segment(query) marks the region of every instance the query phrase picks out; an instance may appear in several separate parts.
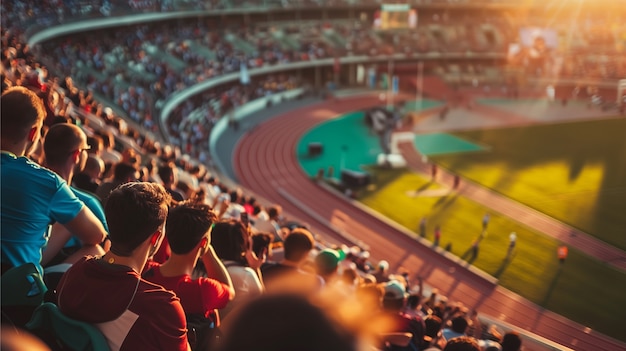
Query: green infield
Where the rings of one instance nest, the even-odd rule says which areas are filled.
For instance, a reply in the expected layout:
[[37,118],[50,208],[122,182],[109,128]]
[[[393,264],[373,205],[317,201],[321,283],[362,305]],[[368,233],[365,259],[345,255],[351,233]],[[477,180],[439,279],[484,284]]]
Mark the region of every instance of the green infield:
[[621,249],[626,250],[626,171],[626,118],[611,119],[464,132],[454,133],[457,137],[477,144],[489,146],[489,151],[459,154],[434,155],[431,159],[442,167],[501,193],[517,201],[547,214]]

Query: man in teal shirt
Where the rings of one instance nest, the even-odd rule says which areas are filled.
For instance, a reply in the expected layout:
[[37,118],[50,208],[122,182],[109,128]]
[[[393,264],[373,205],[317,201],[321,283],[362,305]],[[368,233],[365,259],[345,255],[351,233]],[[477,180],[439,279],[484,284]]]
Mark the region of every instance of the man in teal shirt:
[[63,224],[68,230],[79,237],[84,245],[97,245],[104,240],[106,233],[103,226],[93,214],[73,193],[65,181],[53,172],[38,165],[27,158],[39,141],[45,113],[42,100],[33,92],[23,87],[13,87],[3,93],[0,102],[0,136],[1,154],[0,223],[2,230],[0,245],[2,271],[31,262],[43,273],[41,265],[41,253],[48,240],[49,226],[56,222]]

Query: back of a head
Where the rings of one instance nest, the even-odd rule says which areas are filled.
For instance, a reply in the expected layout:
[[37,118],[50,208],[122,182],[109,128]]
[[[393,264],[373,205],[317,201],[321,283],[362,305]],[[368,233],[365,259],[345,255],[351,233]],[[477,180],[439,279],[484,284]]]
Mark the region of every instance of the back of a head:
[[8,88],[1,96],[0,109],[0,131],[2,139],[10,140],[14,142],[19,142],[27,138],[29,130],[34,126],[43,123],[46,113],[43,102],[34,92],[21,86]]
[[311,233],[307,230],[303,228],[296,228],[288,234],[284,240],[284,256],[286,260],[294,262],[299,262],[307,257],[308,253],[313,249],[314,245],[314,239]]
[[378,264],[378,269],[382,272],[387,272],[389,268],[389,264],[388,261],[384,260],[380,260]]
[[94,176],[98,177],[97,176],[101,175],[105,168],[103,160],[98,156],[94,154],[89,154],[84,167],[83,171],[88,174]]
[[82,148],[87,148],[86,137],[83,131],[76,125],[64,123],[60,123],[51,126],[46,134],[43,147],[47,164],[53,166],[60,165],[66,162],[68,158],[74,151],[78,151]]
[[318,253],[314,260],[316,271],[320,276],[325,277],[329,276],[336,272],[341,258],[339,254],[336,250],[330,249],[324,249]]
[[132,179],[136,178],[137,168],[129,163],[121,162],[114,165],[114,180],[122,182]]
[[176,206],[170,209],[168,215],[166,223],[166,236],[172,253],[181,255],[189,253],[207,234],[211,228],[212,224],[217,221],[217,217],[210,206],[203,204],[186,201],[177,204]]
[[505,334],[504,335],[501,342],[502,350],[503,351],[519,351],[521,347],[522,343],[522,341],[520,335],[516,332],[509,332]]
[[252,249],[257,255],[257,256],[265,250],[269,251],[271,244],[273,240],[273,234],[264,232],[259,232],[251,236],[252,244]]
[[111,242],[111,251],[118,256],[130,257],[136,248],[164,225],[168,212],[168,206],[171,199],[169,195],[161,185],[145,182],[133,182],[120,185],[110,193],[105,209],[106,218],[109,229],[109,235]]
[[454,317],[451,321],[451,329],[456,332],[459,333],[465,333],[466,330],[468,326],[468,322],[466,318],[462,316],[456,316],[458,317]]
[[223,220],[216,223],[215,224],[212,231],[212,239],[211,244],[215,250],[216,253],[221,260],[230,260],[238,262],[245,262],[245,257],[244,257],[248,242],[248,232],[245,226],[239,221],[232,219],[230,220]]
[[381,284],[384,288],[383,308],[388,311],[400,311],[404,307],[405,303],[407,297],[406,288],[403,284],[396,280],[392,280]]
[[407,306],[411,308],[412,309],[414,309],[418,307],[421,300],[421,295],[417,294],[411,294],[407,299]]
[[447,343],[443,351],[481,351],[480,347],[478,343],[474,338],[462,336],[463,337],[458,337],[450,339]]
[[269,207],[268,207],[267,211],[268,215],[271,219],[275,219],[281,214],[282,210],[281,206],[277,205],[273,205]]
[[356,350],[354,338],[339,325],[326,315],[324,311],[301,296],[284,294],[280,295],[269,294],[254,300],[237,311],[225,321],[222,328],[225,334],[218,351],[262,350],[283,351],[349,351]]
[[425,335],[432,337],[430,338],[435,338],[441,330],[442,322],[441,318],[437,316],[433,315],[429,315],[424,319],[425,329]]
[[172,163],[166,163],[158,167],[158,174],[161,179],[165,185],[173,184],[175,180],[175,165]]

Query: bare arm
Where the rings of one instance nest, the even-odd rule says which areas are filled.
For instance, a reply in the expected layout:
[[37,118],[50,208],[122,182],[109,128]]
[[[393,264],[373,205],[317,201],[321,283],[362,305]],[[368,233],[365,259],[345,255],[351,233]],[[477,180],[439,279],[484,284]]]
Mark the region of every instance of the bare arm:
[[89,208],[84,205],[80,212],[70,221],[64,224],[64,227],[67,228],[70,232],[78,237],[84,245],[95,245],[103,242],[107,234],[102,224]]
[[214,279],[220,282],[225,284],[229,287],[230,293],[230,300],[234,299],[235,294],[235,290],[230,276],[226,268],[218,257],[211,245],[208,245],[207,252],[202,256],[202,260],[205,267],[207,273],[207,277]]
[[[76,257],[67,258],[64,262],[73,263],[79,258],[85,255],[99,255],[109,250],[106,246],[104,250],[97,245],[103,241],[94,242],[100,233],[104,233],[104,237],[106,237],[106,233],[101,223],[86,206],[85,206],[73,220],[64,225],[59,223],[53,224],[47,245],[42,254],[41,264],[45,266],[59,253],[74,234],[70,231],[71,223],[77,220],[81,215],[85,217],[74,224],[77,230],[83,230],[77,228],[85,228],[85,233],[77,231],[76,236],[82,241],[82,248],[77,253]],[[90,223],[93,219],[94,223]]]
[[47,245],[42,253],[41,265],[44,266],[48,264],[60,251],[65,245],[72,236],[72,233],[67,230],[61,223],[57,223],[52,226],[50,236]]

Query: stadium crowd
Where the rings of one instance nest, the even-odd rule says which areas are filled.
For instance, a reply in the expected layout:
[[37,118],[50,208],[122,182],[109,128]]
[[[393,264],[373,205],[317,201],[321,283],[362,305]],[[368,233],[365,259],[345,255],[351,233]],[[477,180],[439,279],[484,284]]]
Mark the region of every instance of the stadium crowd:
[[[24,195],[3,196],[3,272],[32,261],[37,266],[50,290],[57,292],[51,298],[67,316],[90,323],[120,325],[128,314],[137,314],[136,327],[121,335],[106,328],[101,329],[111,344],[126,349],[152,347],[156,349],[186,349],[189,343],[196,349],[220,348],[226,350],[239,349],[236,329],[250,322],[249,309],[272,307],[272,313],[283,313],[290,317],[281,323],[295,323],[307,316],[326,323],[310,325],[311,331],[324,332],[324,340],[343,342],[343,349],[356,349],[356,336],[367,335],[370,348],[385,349],[399,346],[420,349],[446,343],[447,322],[464,319],[466,328],[454,327],[458,334],[483,337],[481,344],[500,349],[501,345],[488,340],[520,339],[515,334],[511,336],[483,333],[475,314],[459,304],[448,301],[434,292],[423,302],[423,289],[413,290],[407,275],[390,275],[383,260],[374,269],[367,252],[357,247],[328,247],[305,228],[280,227],[284,220],[279,205],[264,207],[238,189],[225,186],[200,164],[182,155],[180,148],[158,143],[131,129],[122,120],[94,101],[91,94],[74,86],[71,78],[58,79],[47,74],[46,70],[9,31],[3,31],[3,65],[18,58],[11,74],[4,75],[2,103],[3,192],[32,190],[33,203],[11,201]],[[24,231],[30,237],[39,237],[54,220],[47,243],[37,240],[20,241],[8,233]],[[340,308],[338,297],[352,311],[341,317],[342,334],[330,327],[338,323],[331,310]],[[363,318],[382,321],[375,331],[356,328]],[[247,341],[261,342],[273,329],[265,330],[262,323],[255,331],[258,336]],[[298,334],[290,335],[279,330],[277,338],[292,342],[305,342]],[[83,116],[92,109],[102,123],[95,123]],[[102,300],[102,296],[111,296],[113,290],[123,294],[117,299]],[[212,344],[219,329],[224,334],[219,345]],[[29,225],[33,213],[41,219],[34,228]],[[162,309],[150,306],[151,313],[145,309],[148,302],[164,305]],[[172,330],[154,339],[154,330]],[[120,140],[124,136],[134,141],[133,148]],[[52,184],[38,184],[40,177],[47,178]],[[164,285],[177,292],[177,296],[159,287]],[[289,296],[275,295],[276,291],[293,292]],[[468,345],[478,345],[478,340],[466,339]],[[352,300],[364,305],[348,306]],[[358,315],[357,311],[367,311],[367,315]],[[194,267],[199,256],[202,263]],[[77,300],[78,295],[91,297]]]
[[[452,38],[433,42],[406,34],[374,36],[370,28],[343,21],[329,26],[320,21],[299,27],[285,26],[280,31],[293,34],[300,47],[288,50],[266,30],[263,40],[253,28],[241,29],[230,42],[227,35],[198,24],[163,30],[163,26],[143,25],[64,38],[44,44],[36,56],[21,39],[24,28],[3,26],[7,23],[27,22],[27,17],[45,18],[48,12],[61,19],[72,12],[55,6],[54,0],[37,7],[34,2],[15,1],[17,19],[10,19],[3,2],[2,55],[2,272],[32,262],[55,294],[50,297],[68,317],[98,325],[110,344],[122,350],[141,349],[188,350],[240,350],[244,348],[357,350],[363,348],[383,350],[520,350],[520,335],[480,323],[477,312],[440,295],[435,288],[427,288],[407,271],[390,272],[387,261],[372,262],[367,251],[357,247],[332,247],[303,227],[288,227],[279,204],[261,204],[241,189],[221,182],[205,165],[207,141],[211,126],[232,108],[258,97],[303,85],[292,76],[281,74],[264,77],[248,85],[236,84],[200,94],[178,107],[167,124],[168,144],[155,139],[149,132],[159,131],[152,106],[185,88],[227,73],[239,71],[242,64],[250,67],[327,57],[335,53],[370,54],[431,50],[435,47],[455,47],[472,35],[454,26]],[[344,45],[336,48],[321,39],[325,32],[346,38]],[[617,59],[616,66],[610,66],[602,78],[624,73],[624,61]],[[210,49],[208,56],[201,56],[190,41]],[[113,112],[112,105],[128,115],[130,122]],[[118,333],[131,320],[134,327]],[[160,1],[161,10],[170,8],[167,2]],[[165,61],[164,52],[178,60]],[[500,50],[504,40],[493,45]]]

